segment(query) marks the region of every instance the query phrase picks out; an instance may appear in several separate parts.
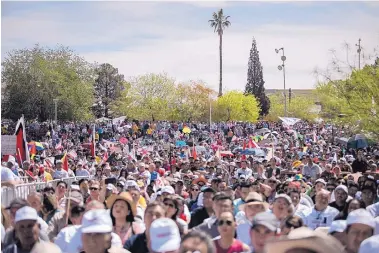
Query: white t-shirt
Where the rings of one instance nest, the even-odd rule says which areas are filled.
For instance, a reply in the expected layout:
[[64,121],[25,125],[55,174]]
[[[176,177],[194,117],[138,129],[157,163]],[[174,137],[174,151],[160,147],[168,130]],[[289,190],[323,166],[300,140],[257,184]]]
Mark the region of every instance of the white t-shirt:
[[19,177],[14,174],[9,168],[2,166],[1,167],[1,182],[4,182],[14,180],[20,180]]
[[244,169],[240,168],[237,170],[237,174],[238,176],[243,175],[247,176],[246,177],[246,178],[250,178],[252,175],[252,170],[248,168]]
[[338,214],[339,212],[337,209],[330,206],[326,206],[328,207],[324,210],[320,212],[321,211],[316,211],[314,207],[305,211],[299,215],[303,220],[305,225],[314,230],[318,227],[330,227],[331,224],[334,219]]
[[82,177],[86,176],[89,177],[90,175],[89,171],[85,169],[79,169],[81,170],[76,170],[76,176],[79,177],[84,176]]
[[54,175],[53,173],[53,178],[56,179],[68,178],[68,172],[62,169],[60,170],[55,170]]

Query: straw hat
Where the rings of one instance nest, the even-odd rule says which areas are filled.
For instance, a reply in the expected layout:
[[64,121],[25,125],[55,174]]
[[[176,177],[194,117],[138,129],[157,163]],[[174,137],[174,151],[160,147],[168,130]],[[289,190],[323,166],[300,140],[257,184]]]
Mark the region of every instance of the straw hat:
[[264,202],[262,197],[259,193],[255,192],[250,192],[246,198],[245,201],[245,203],[240,205],[239,208],[240,211],[244,211],[245,207],[251,205],[263,205],[263,206],[266,210],[269,208],[269,204],[266,202]]
[[130,205],[133,216],[136,216],[137,211],[136,210],[136,204],[133,200],[131,195],[127,192],[123,192],[119,194],[112,194],[107,200],[107,208],[110,209],[111,209],[114,203],[118,200],[123,200],[129,204]]
[[344,247],[338,240],[333,237],[326,234],[326,233],[314,231],[306,227],[300,227],[290,232],[288,236],[283,236],[279,238],[275,238],[275,240],[271,240],[266,243],[265,248],[265,253],[284,253],[290,250],[295,249],[307,249],[319,253],[333,252],[334,253],[341,253],[345,252]]

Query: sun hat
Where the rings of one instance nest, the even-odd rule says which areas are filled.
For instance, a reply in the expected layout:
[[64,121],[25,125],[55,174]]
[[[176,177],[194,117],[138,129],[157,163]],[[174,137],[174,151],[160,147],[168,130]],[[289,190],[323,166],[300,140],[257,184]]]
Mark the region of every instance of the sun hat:
[[178,227],[174,220],[167,218],[161,218],[152,222],[149,231],[150,235],[151,247],[154,252],[162,252],[175,251],[180,248],[181,239]]
[[37,212],[34,208],[27,206],[25,206],[16,211],[15,218],[15,223],[20,222],[18,221],[29,220],[33,220],[37,221],[38,220],[38,216]]
[[379,248],[379,235],[376,235],[372,236],[363,241],[360,246],[359,249],[358,253],[370,253],[377,252]]
[[315,181],[315,186],[317,183],[321,183],[325,185],[326,185],[326,183],[324,179],[320,178]]
[[87,212],[83,215],[81,230],[82,233],[108,233],[112,232],[113,228],[112,220],[109,214],[106,210],[102,209],[95,209]]
[[273,238],[267,241],[265,247],[265,253],[284,253],[290,250],[295,249],[299,249],[310,250],[319,253],[324,253],[328,252],[339,253],[345,252],[344,247],[337,239],[322,232],[318,231],[314,231],[306,227],[301,227],[291,231],[288,236],[284,236],[277,238]]
[[165,186],[161,188],[163,189],[161,191],[162,195],[164,193],[173,194],[171,195],[175,194],[175,191],[173,187],[171,186]]
[[122,200],[126,202],[130,205],[133,216],[136,216],[137,211],[136,210],[136,204],[133,200],[131,194],[127,192],[123,192],[119,194],[112,194],[107,200],[107,208],[110,209],[111,209],[114,204],[117,200]]
[[243,211],[246,206],[253,205],[263,205],[266,211],[269,207],[269,204],[263,200],[262,196],[259,193],[255,192],[250,192],[247,196],[245,200],[245,203],[240,205],[239,208],[240,211]]
[[260,212],[262,213],[258,213],[253,219],[252,224],[252,228],[253,228],[258,225],[260,225],[264,226],[273,232],[276,232],[278,229],[279,222],[278,220],[273,213],[265,212]]
[[344,232],[347,226],[347,224],[346,220],[336,220],[332,222],[329,228],[328,233],[329,234],[331,234],[337,232]]
[[359,209],[357,209],[349,213],[347,218],[346,220],[347,226],[349,226],[355,224],[363,224],[369,226],[374,229],[376,228],[376,225],[374,217],[365,209],[361,208]]

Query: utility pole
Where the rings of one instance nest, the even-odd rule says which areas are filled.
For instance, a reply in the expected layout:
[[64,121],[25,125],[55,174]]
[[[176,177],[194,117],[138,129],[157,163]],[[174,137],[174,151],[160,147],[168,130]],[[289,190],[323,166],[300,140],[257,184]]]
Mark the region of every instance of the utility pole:
[[281,51],[282,51],[282,55],[281,58],[282,64],[278,66],[278,70],[281,71],[282,69],[283,73],[283,81],[284,99],[284,116],[287,117],[287,101],[286,86],[286,82],[285,67],[285,63],[286,57],[284,53],[284,48],[282,47],[283,48],[275,49],[275,51],[277,54]]
[[358,42],[359,43],[355,45],[358,47],[357,52],[359,57],[358,61],[358,66],[360,71],[361,67],[361,48],[362,50],[361,45],[361,38],[359,38]]
[[53,99],[53,100],[55,107],[55,116],[54,119],[56,125],[57,123],[57,107],[58,99]]

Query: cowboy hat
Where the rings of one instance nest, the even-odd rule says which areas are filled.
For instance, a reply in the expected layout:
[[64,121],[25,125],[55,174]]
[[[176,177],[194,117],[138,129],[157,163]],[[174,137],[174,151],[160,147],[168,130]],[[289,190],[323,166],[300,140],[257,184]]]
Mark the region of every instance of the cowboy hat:
[[239,210],[242,211],[244,211],[245,207],[251,205],[262,205],[266,210],[269,208],[269,204],[266,202],[264,202],[262,197],[259,193],[255,192],[250,192],[246,198],[245,201],[245,203],[239,206]]
[[129,204],[130,205],[133,216],[136,216],[137,211],[136,210],[136,204],[133,200],[131,195],[127,192],[123,192],[119,194],[112,194],[107,200],[107,208],[110,209],[111,209],[114,203],[118,200],[123,200]]

